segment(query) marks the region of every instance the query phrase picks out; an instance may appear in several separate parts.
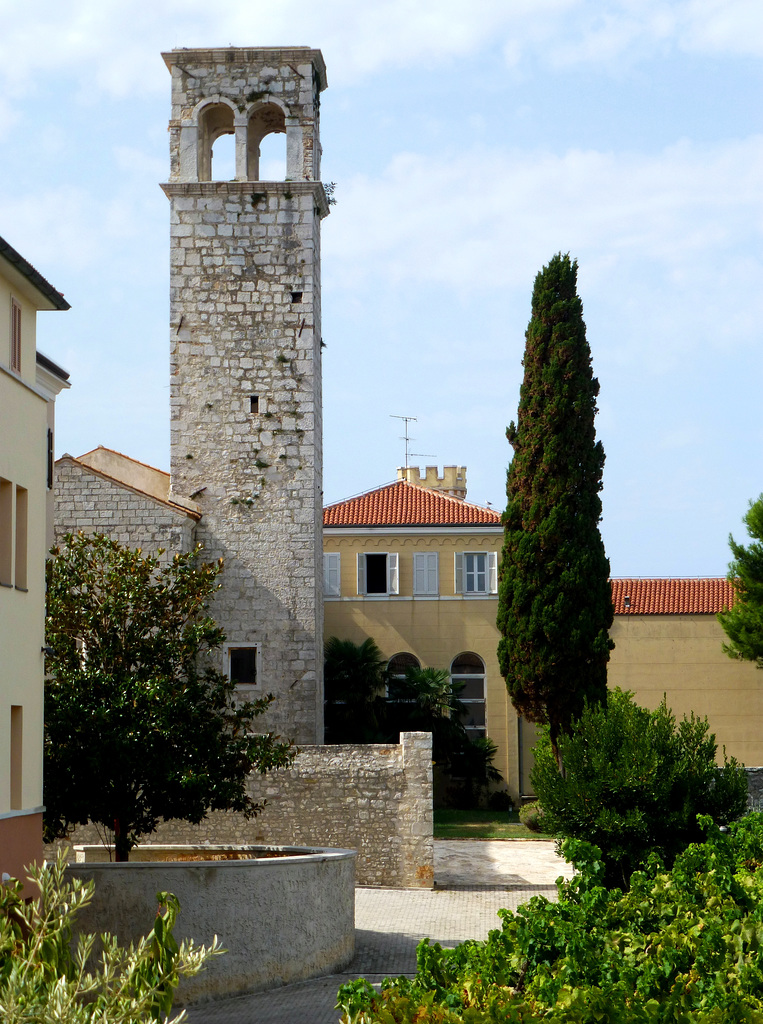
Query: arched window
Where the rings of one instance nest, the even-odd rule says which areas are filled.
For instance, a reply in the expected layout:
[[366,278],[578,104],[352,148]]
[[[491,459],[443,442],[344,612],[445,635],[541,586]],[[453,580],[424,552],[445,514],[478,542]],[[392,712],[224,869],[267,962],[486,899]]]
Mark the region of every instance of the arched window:
[[406,672],[410,669],[417,669],[421,667],[419,660],[412,654],[407,652],[403,652],[395,655],[389,660],[387,668],[388,677],[387,696],[390,700],[400,700],[399,691],[399,682],[405,678]]
[[249,118],[247,133],[247,180],[284,180],[286,175],[286,131],[284,111],[275,103],[265,103],[258,107]]
[[482,659],[474,652],[465,652],[456,656],[451,665],[451,680],[456,689],[461,688],[458,697],[465,706],[466,710],[461,719],[471,740],[486,735],[485,667]]
[[222,135],[234,135],[234,116],[232,108],[223,103],[212,103],[202,109],[199,115],[198,156],[198,177],[200,181],[225,180],[235,176],[229,173],[228,161],[223,161],[225,167],[221,169],[221,174],[216,174],[213,179],[213,161],[212,157],[214,144]]
[[224,133],[218,137],[212,148],[211,173],[211,180],[218,181],[228,181],[235,180],[236,173],[235,168],[235,136],[230,133]]

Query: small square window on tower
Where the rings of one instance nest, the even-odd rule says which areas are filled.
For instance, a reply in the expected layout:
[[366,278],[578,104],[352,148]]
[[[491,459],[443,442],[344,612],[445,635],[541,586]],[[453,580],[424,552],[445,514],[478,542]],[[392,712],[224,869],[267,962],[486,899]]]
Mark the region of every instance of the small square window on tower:
[[291,291],[291,302],[295,304],[302,302],[303,291]]
[[250,395],[250,413],[253,415],[258,415],[260,411],[260,400],[258,395]]
[[228,674],[231,681],[236,685],[253,686],[257,684],[258,656],[258,649],[256,645],[229,645],[228,650]]

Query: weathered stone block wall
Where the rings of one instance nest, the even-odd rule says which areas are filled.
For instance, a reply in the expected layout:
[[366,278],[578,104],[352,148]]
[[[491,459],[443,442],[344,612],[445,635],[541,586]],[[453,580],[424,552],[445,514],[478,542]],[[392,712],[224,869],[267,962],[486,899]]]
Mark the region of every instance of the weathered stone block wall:
[[[257,690],[275,695],[263,727],[303,744],[323,740],[322,479],[320,268],[320,221],[328,212],[327,198],[319,180],[318,99],[325,80],[317,50],[178,50],[167,56],[173,75],[173,106],[170,127],[171,181],[163,186],[171,204],[171,488],[197,503],[203,516],[196,533],[210,559],[224,558],[225,572],[210,611],[232,644],[258,647]],[[210,109],[234,120],[238,153],[258,117],[280,118],[293,154],[302,154],[290,168],[290,180],[278,182],[253,180],[201,181],[201,164],[193,158]],[[237,161],[237,177],[246,169]]]
[[748,783],[748,803],[751,811],[759,812],[763,811],[763,767],[746,767]]
[[193,548],[195,523],[193,518],[162,503],[135,491],[85,467],[70,457],[64,456],[55,464],[55,513],[54,536],[57,545],[66,533],[104,533],[120,543],[130,547],[141,547],[146,554],[156,555],[159,548],[165,549],[164,559],[169,560],[176,552],[187,552]]
[[[311,746],[302,748],[292,768],[250,777],[250,792],[255,799],[269,801],[263,813],[249,822],[240,814],[215,812],[199,825],[176,821],[164,823],[146,842],[162,844],[256,844],[324,846],[357,850],[356,883],[362,885],[432,888],[433,884],[432,754],[430,733],[402,733],[400,745],[357,745]],[[77,829],[73,843],[96,843],[100,841],[95,827]]]

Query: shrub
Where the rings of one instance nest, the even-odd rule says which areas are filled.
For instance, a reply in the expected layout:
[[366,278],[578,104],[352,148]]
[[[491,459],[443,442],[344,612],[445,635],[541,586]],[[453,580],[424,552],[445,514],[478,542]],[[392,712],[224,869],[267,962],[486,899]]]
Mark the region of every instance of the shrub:
[[543,810],[537,800],[526,803],[520,808],[519,815],[519,822],[531,831],[539,833],[547,831],[545,827]]
[[753,814],[732,825],[728,835],[722,835],[707,816],[697,826],[706,830],[706,842],[691,845],[677,857],[671,871],[666,873],[656,857],[632,876],[629,892],[604,888],[604,868],[599,849],[581,841],[566,839],[562,850],[581,872],[571,882],[557,881],[558,903],[538,895],[516,911],[500,910],[501,927],[491,931],[486,942],[469,941],[449,950],[425,940],[418,946],[416,977],[383,980],[381,994],[361,979],[339,989],[338,1008],[343,1009],[342,1024],[408,1024],[425,1021],[437,1024],[528,1024],[541,1019],[549,1024],[591,1024],[608,1021],[619,1024],[759,1024],[763,1019],[763,817]]
[[513,810],[513,803],[508,793],[504,790],[496,790],[489,795],[487,803],[489,809],[498,812],[509,812]]
[[[92,898],[93,883],[65,879],[65,860],[61,858],[53,865],[30,869],[30,877],[39,887],[39,896],[27,903],[23,900],[21,882],[12,880],[0,888],[0,1019],[6,1024],[129,1024],[165,1020],[171,1009],[174,991],[182,976],[197,975],[209,958],[222,952],[216,939],[210,949],[185,941],[178,947],[172,931],[180,904],[170,893],[158,893],[159,909],[150,934],[127,949],[119,948],[115,938],[105,933],[99,937],[95,963],[96,936],[80,935],[74,945],[71,940],[73,918]],[[184,1013],[172,1019],[180,1022]]]
[[669,867],[679,852],[702,836],[697,825],[697,814],[709,815],[717,825],[728,824],[747,810],[747,780],[745,770],[732,758],[717,768],[715,736],[709,732],[708,722],[693,715],[677,723],[664,701],[655,712],[638,706],[630,693],[616,689],[609,694],[607,705],[587,706],[570,733],[560,737],[559,745],[565,772],[561,775],[547,735],[537,743],[531,780],[543,809],[545,830],[556,836],[586,840],[600,848],[605,866],[605,885],[627,888],[631,873],[656,852]]

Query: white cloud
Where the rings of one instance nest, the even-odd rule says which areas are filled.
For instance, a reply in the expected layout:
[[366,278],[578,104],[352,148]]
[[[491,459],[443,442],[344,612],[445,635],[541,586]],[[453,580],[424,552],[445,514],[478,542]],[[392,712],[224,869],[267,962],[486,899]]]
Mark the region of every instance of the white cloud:
[[377,0],[362,5],[353,0],[272,0],[270,4],[220,0],[212,8],[206,0],[123,0],[118,4],[95,0],[33,0],[22,6],[11,0],[0,0],[4,28],[0,41],[0,71],[6,96],[14,99],[34,91],[41,75],[67,75],[79,80],[83,102],[96,90],[118,98],[155,94],[168,87],[158,51],[184,46],[311,45],[324,49],[335,84],[361,79],[387,68],[444,68],[453,60],[495,47],[503,52],[508,66],[517,66],[526,58],[550,65],[608,65],[611,70],[671,48],[718,55],[763,54],[763,6],[756,0],[511,0],[484,0],[467,7],[458,0]]
[[763,228],[763,203],[757,171],[763,161],[763,136],[747,140],[706,147],[683,142],[655,155],[574,150],[558,155],[543,152],[509,154],[496,150],[474,149],[451,159],[408,153],[396,154],[379,177],[358,176],[341,184],[339,203],[325,229],[324,252],[341,263],[344,281],[351,283],[360,275],[381,275],[396,280],[435,280],[453,287],[478,287],[484,279],[486,266],[500,267],[504,283],[518,283],[528,266],[559,249],[594,254],[602,272],[627,256],[657,262],[677,274],[709,253],[759,237]]

